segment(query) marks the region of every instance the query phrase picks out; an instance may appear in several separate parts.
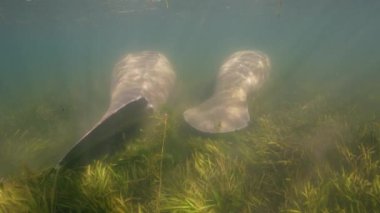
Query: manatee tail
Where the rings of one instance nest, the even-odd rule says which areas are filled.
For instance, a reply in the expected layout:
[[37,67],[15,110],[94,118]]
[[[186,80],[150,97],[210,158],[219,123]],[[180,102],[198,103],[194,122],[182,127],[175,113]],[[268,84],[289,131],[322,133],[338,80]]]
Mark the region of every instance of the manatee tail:
[[150,113],[147,109],[147,103],[146,99],[142,97],[139,97],[129,103],[123,105],[119,108],[107,114],[107,116],[102,119],[96,124],[94,128],[87,132],[71,149],[60,161],[58,165],[63,166],[74,167],[83,164],[85,164],[97,155],[102,153],[102,151],[105,147],[100,148],[101,144],[112,136],[124,129],[131,129],[141,121],[143,117]]
[[227,96],[227,98],[221,95],[217,95],[212,97],[201,104],[197,107],[189,109],[184,112],[184,118],[187,123],[194,128],[202,132],[211,133],[225,133],[234,131],[239,130],[247,126],[250,118],[246,101],[233,98]]

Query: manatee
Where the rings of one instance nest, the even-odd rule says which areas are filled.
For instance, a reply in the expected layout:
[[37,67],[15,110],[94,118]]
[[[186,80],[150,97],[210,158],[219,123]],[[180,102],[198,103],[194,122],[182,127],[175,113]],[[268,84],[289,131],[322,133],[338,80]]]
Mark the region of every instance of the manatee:
[[165,56],[159,52],[149,51],[145,51],[126,55],[121,61],[117,63],[113,71],[111,86],[111,95],[109,107],[97,124],[80,139],[63,158],[59,163],[59,166],[73,164],[80,159],[86,157],[91,150],[95,149],[114,135],[126,129],[131,128],[142,120],[144,116],[158,110],[166,101],[174,85],[176,77],[171,64]]
[[196,107],[188,109],[184,113],[184,119],[189,125],[198,130],[205,133],[226,133],[242,129],[246,127],[251,119],[248,111],[247,98],[250,93],[259,89],[267,78],[270,68],[270,61],[267,55],[258,51],[238,51],[228,57],[221,67],[217,77],[217,81],[213,95],[208,99]]

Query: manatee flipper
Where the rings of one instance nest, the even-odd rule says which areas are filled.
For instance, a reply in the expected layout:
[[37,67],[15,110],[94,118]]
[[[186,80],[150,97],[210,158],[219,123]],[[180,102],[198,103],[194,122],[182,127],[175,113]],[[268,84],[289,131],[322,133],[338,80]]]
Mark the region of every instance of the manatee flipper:
[[231,55],[222,66],[218,74],[216,87],[214,93],[211,98],[202,103],[198,106],[187,110],[184,113],[184,118],[187,123],[194,128],[202,132],[209,133],[223,133],[230,132],[242,129],[246,127],[251,119],[248,111],[247,98],[248,94],[253,91],[258,89],[266,78],[270,67],[270,63],[268,57],[263,53],[255,51],[240,51]]

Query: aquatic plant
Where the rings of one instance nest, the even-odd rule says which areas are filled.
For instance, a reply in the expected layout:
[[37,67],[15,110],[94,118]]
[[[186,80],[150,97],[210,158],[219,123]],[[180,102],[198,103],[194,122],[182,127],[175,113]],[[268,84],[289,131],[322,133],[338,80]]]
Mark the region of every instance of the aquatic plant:
[[[264,94],[259,96],[251,106],[253,121],[246,130],[226,135],[198,135],[181,124],[181,109],[163,108],[167,115],[162,112],[152,116],[136,137],[127,140],[118,152],[97,159],[88,165],[79,168],[55,170],[47,169],[39,172],[26,167],[22,174],[5,177],[0,180],[0,212],[206,212],[369,212],[380,209],[380,149],[380,123],[376,119],[370,119],[357,108],[351,107],[343,107],[331,96],[318,94],[302,97],[296,100],[274,99]],[[2,137],[9,141],[9,148],[0,151],[7,154],[12,147],[11,141],[20,140],[40,148],[28,150],[44,150],[48,143],[35,135],[20,132],[15,134],[2,133]],[[267,88],[266,92],[274,92]],[[27,149],[21,152],[27,153]]]

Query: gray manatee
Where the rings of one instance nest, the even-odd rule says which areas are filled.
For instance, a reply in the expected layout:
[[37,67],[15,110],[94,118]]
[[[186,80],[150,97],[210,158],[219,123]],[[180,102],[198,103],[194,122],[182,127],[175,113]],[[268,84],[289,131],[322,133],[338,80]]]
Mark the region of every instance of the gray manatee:
[[64,157],[58,164],[63,165],[70,164],[83,157],[84,153],[100,144],[117,133],[138,123],[145,115],[157,110],[161,105],[165,103],[174,85],[176,77],[171,64],[165,56],[159,52],[150,51],[146,51],[127,55],[114,67],[111,86],[111,99],[108,109],[98,123],[80,139]]
[[250,93],[260,88],[267,77],[270,69],[270,60],[264,53],[257,51],[240,51],[230,55],[221,67],[217,77],[217,81],[214,93],[210,98],[196,107],[189,109],[184,112],[184,118],[187,123],[194,128],[202,132],[209,133],[224,133],[242,129],[247,126],[250,119],[247,103],[247,98]]

